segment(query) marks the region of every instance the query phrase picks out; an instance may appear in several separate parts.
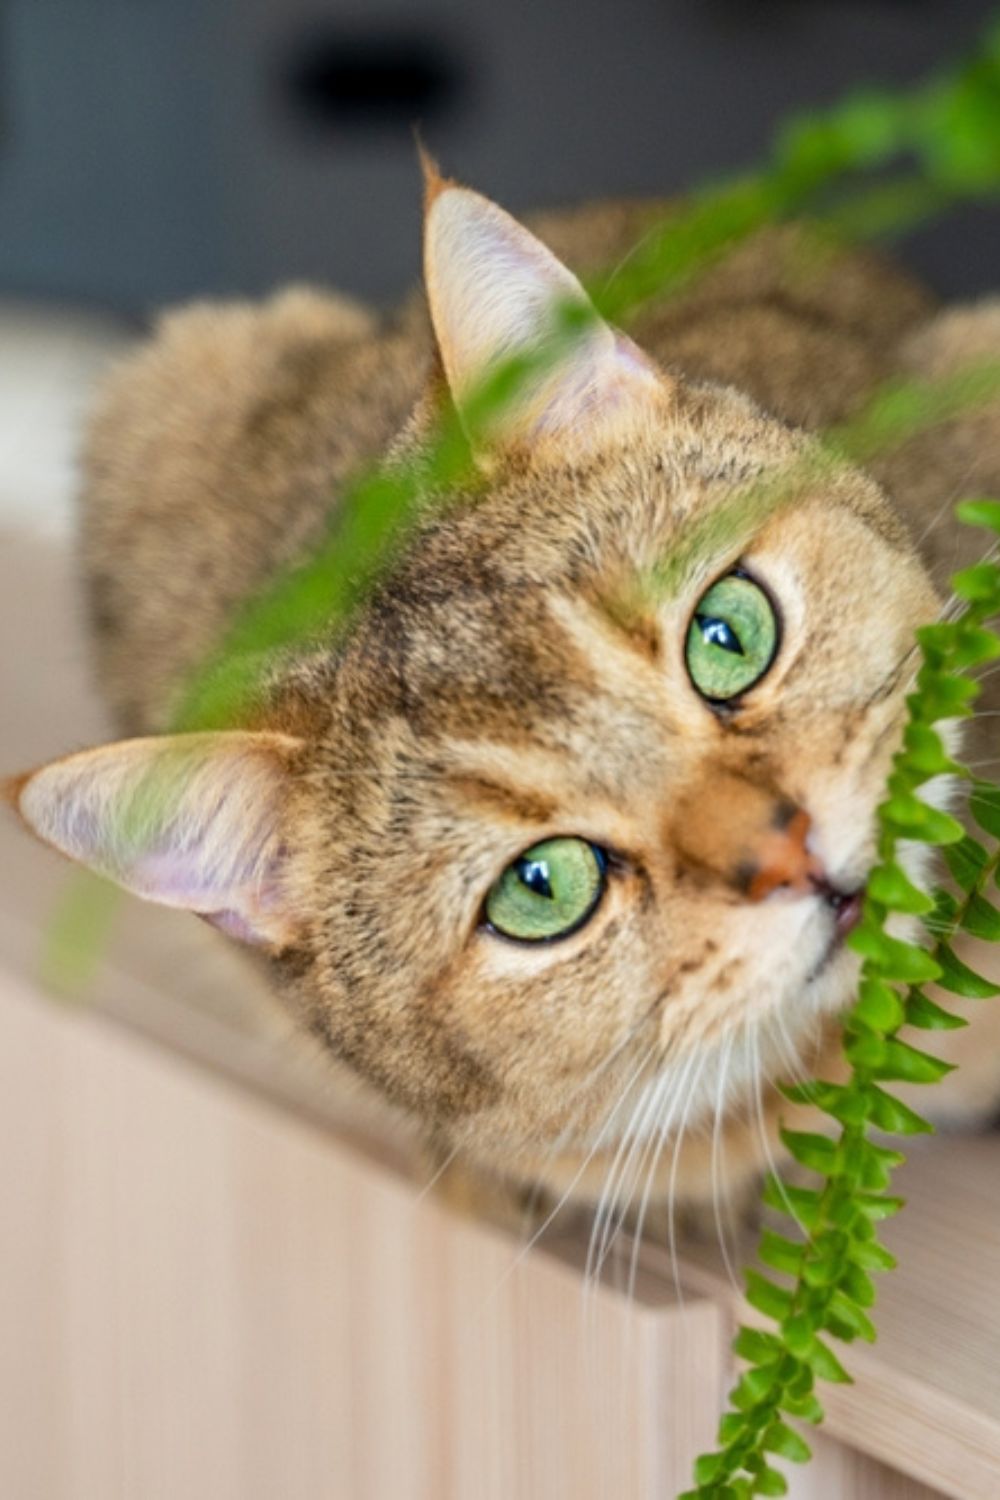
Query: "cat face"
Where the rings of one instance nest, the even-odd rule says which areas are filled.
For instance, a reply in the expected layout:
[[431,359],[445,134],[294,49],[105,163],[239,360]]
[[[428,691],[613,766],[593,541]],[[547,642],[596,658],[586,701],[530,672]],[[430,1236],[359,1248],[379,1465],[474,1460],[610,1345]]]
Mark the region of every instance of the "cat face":
[[[339,664],[337,694],[366,706],[358,737],[335,735],[313,765],[302,892],[338,892],[318,915],[312,945],[317,990],[336,998],[314,1014],[320,1032],[389,1088],[406,1078],[409,1102],[471,1134],[527,1146],[571,1128],[586,1136],[625,1074],[646,1057],[651,1068],[746,1051],[755,1032],[765,1053],[796,1044],[848,998],[858,965],[841,941],[874,854],[874,813],[899,736],[913,628],[934,610],[932,590],[876,490],[858,475],[842,473],[803,487],[760,521],[732,530],[730,471],[801,460],[800,440],[772,430],[739,399],[716,390],[682,394],[661,434],[580,468],[528,464],[506,479],[475,512],[448,520],[423,539]],[[709,675],[704,642],[726,624],[748,642],[756,610],[765,622],[758,676],[737,696],[721,698],[732,653],[719,648]],[[630,587],[694,535],[697,544],[662,596]],[[699,1068],[706,1100],[717,1082],[715,1068]],[[717,533],[703,523],[715,512],[727,522]]]
[[[850,995],[858,964],[842,943],[874,855],[874,814],[901,728],[914,628],[936,612],[936,598],[905,534],[876,486],[727,390],[679,384],[598,320],[475,445],[487,485],[466,503],[453,502],[417,537],[337,655],[310,653],[280,678],[265,722],[251,730],[128,743],[75,756],[19,780],[12,795],[39,835],[152,899],[189,907],[265,950],[282,993],[304,1023],[378,1086],[465,1145],[517,1155],[559,1138],[585,1144],[603,1126],[626,1081],[684,1072],[695,1117],[719,1087],[721,1063],[795,1046]],[[574,278],[527,232],[477,194],[434,183],[427,218],[427,287],[442,368],[458,409],[491,365],[544,333],[555,301],[584,297]],[[156,809],[145,814],[136,790],[154,785]],[[405,440],[419,446],[426,408]]]

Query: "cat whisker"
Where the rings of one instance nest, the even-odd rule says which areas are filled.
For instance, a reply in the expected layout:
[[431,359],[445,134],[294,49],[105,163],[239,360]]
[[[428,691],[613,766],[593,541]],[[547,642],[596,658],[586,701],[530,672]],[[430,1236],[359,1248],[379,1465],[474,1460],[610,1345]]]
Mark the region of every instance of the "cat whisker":
[[512,1273],[551,1225],[569,1198],[588,1166],[603,1144],[614,1123],[615,1118],[627,1099],[632,1089],[648,1068],[650,1052],[643,1056],[625,1084],[596,1137],[589,1151],[583,1159],[558,1201],[532,1235],[519,1250],[504,1277]]
[[726,1079],[731,1058],[735,1033],[729,1030],[726,1035],[719,1063],[714,1109],[711,1151],[711,1175],[713,1216],[723,1262],[728,1279],[736,1292],[741,1292],[730,1256],[727,1238],[722,1219],[722,1199],[719,1187],[724,1179],[724,1154],[723,1123]]
[[600,1281],[600,1272],[620,1228],[620,1219],[616,1222],[617,1208],[622,1184],[640,1148],[650,1121],[655,1117],[662,1092],[671,1082],[667,1074],[651,1088],[645,1099],[640,1095],[627,1128],[623,1135],[603,1188],[592,1230],[585,1275],[587,1281],[596,1284]]
[[798,1216],[785,1189],[784,1183],[780,1175],[768,1140],[762,1090],[762,1071],[756,1035],[751,1029],[748,1036],[751,1058],[751,1069],[753,1080],[753,1093],[756,1121],[763,1154],[769,1170],[776,1183],[786,1210],[804,1235],[808,1238],[808,1233]]
[[687,1096],[678,1131],[674,1143],[668,1189],[668,1237],[670,1261],[675,1290],[679,1305],[683,1305],[684,1299],[680,1279],[677,1246],[675,1210],[675,1192],[682,1145],[689,1118],[690,1108],[704,1067],[705,1059],[702,1055]]
[[[882,678],[862,706],[862,711],[866,710],[874,703],[885,699],[891,692],[908,661],[919,654],[919,643],[914,640],[906,649]],[[961,606],[962,602],[953,594],[943,605],[936,618],[936,622],[947,622]]]
[[787,1070],[790,1080],[799,1086],[808,1087],[811,1081],[801,1066],[798,1050],[788,1032],[780,1012],[775,1010],[773,1020],[777,1029],[772,1037],[782,1055],[783,1065]]
[[[634,1230],[628,1286],[628,1301],[633,1301],[643,1230],[659,1161],[672,1124],[676,1108],[697,1054],[691,1050],[680,1079],[662,1119],[655,1137],[655,1145],[646,1175],[645,1185]],[[703,1061],[692,1081],[692,1090],[702,1069]]]
[[[585,1284],[589,1285],[592,1279],[593,1266],[604,1245],[605,1216],[611,1213],[611,1196],[623,1158],[634,1144],[634,1135],[650,1105],[650,1095],[644,1095],[641,1090],[635,1101],[628,1121],[622,1132],[610,1164],[605,1175],[591,1227],[585,1273]],[[655,1067],[654,1054],[652,1049],[646,1059],[647,1070]]]
[[[570,1098],[579,1100],[566,1125],[546,1152],[541,1166],[536,1173],[536,1183],[526,1208],[522,1233],[526,1232],[534,1214],[542,1187],[545,1169],[572,1141],[576,1125],[587,1100],[587,1096],[600,1079],[636,1039],[664,998],[661,994],[639,1018],[622,1039],[579,1083]],[[570,1192],[594,1154],[593,1150],[585,1159],[554,1212],[564,1204]],[[607,1127],[618,1108],[617,1102],[602,1130]],[[551,1221],[554,1213],[545,1220],[545,1228]],[[630,1080],[624,1087],[626,1092],[632,1084]],[[646,1064],[644,1058],[639,1070]]]
[[[632,1163],[645,1135],[649,1132],[651,1121],[656,1118],[662,1101],[676,1084],[673,1075],[664,1072],[650,1090],[647,1108],[643,1111],[639,1100],[606,1179],[592,1229],[587,1264],[586,1283],[596,1285],[600,1278],[600,1271],[621,1229],[628,1204],[619,1213],[618,1206],[626,1177],[633,1181]],[[672,1049],[661,1050],[653,1066],[654,1076],[657,1069],[662,1069],[672,1053],[684,1053],[687,1033],[675,1038]],[[622,1158],[630,1133],[635,1134],[623,1164]],[[591,1277],[595,1260],[597,1267],[596,1279]]]
[[[872,703],[888,696],[898,677],[902,672],[908,660],[919,653],[919,643],[914,641],[885,675],[862,707],[866,710]],[[964,601],[953,593],[944,603],[936,618],[937,623],[949,623],[954,620],[964,607]],[[999,544],[993,544],[982,561],[992,561],[998,553]],[[916,670],[913,675],[915,680]]]
[[954,507],[962,494],[966,492],[968,479],[974,470],[974,464],[969,464],[962,481],[951,488],[946,498],[916,541],[915,545],[918,552],[922,552],[925,544],[930,536],[946,518],[951,521]]
[[460,1152],[460,1147],[455,1146],[448,1153],[419,1191],[415,1201],[420,1204],[431,1192],[453,1163]]
[[644,252],[649,244],[657,239],[663,232],[662,225],[656,225],[639,237],[613,266],[603,279],[603,289],[605,294],[611,289],[623,270],[640,252]]
[[[598,1153],[632,1090],[649,1066],[655,1048],[650,1046],[642,1056],[622,1087],[593,1139],[592,1143],[558,1200],[522,1245],[494,1288],[494,1295],[502,1287],[556,1219],[591,1162]],[[665,998],[661,992],[612,1051],[578,1084],[577,1094],[594,1085],[602,1074],[637,1040],[643,1028]],[[572,1137],[573,1126],[583,1106],[581,1102],[569,1123],[546,1154],[545,1164],[551,1161]],[[522,1236],[526,1233],[532,1205],[536,1203],[542,1185],[539,1180],[534,1189],[522,1223]]]
[[649,1118],[644,1122],[643,1139],[634,1167],[627,1161],[620,1175],[614,1192],[613,1209],[605,1225],[605,1233],[610,1235],[596,1269],[596,1280],[599,1284],[603,1263],[613,1251],[617,1257],[620,1246],[620,1240],[638,1184],[644,1177],[649,1181],[648,1171],[655,1172],[658,1153],[656,1147],[660,1121],[664,1115],[672,1112],[676,1093],[675,1081],[666,1073],[660,1078],[655,1087],[654,1107]]

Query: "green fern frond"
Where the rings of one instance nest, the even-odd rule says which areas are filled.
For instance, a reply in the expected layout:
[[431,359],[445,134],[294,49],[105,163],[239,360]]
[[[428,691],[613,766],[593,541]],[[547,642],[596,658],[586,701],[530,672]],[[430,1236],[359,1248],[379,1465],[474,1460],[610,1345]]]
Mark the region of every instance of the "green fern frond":
[[[999,988],[956,956],[951,943],[961,931],[988,942],[1000,942],[1000,915],[986,895],[1000,868],[1000,787],[975,779],[945,751],[938,722],[968,711],[980,690],[969,672],[1000,653],[1000,637],[991,624],[1000,613],[1000,566],[988,558],[952,580],[964,607],[957,620],[930,625],[918,633],[922,657],[908,722],[879,815],[878,862],[869,879],[862,921],[849,941],[864,959],[857,1000],[844,1020],[844,1053],[851,1071],[846,1084],[817,1080],[781,1090],[791,1102],[813,1105],[837,1124],[835,1135],[781,1130],[788,1155],[819,1179],[813,1188],[794,1187],[769,1178],[763,1193],[765,1205],[793,1220],[804,1239],[765,1229],[757,1253],[762,1264],[787,1279],[782,1283],[751,1269],[746,1272],[747,1302],[777,1326],[774,1332],[741,1327],[732,1347],[747,1366],[730,1396],[731,1409],[720,1422],[717,1450],[697,1460],[694,1488],[682,1500],[783,1494],[787,1481],[766,1461],[769,1454],[800,1462],[809,1455],[808,1443],[778,1418],[780,1413],[819,1422],[823,1408],[812,1390],[815,1379],[843,1382],[851,1377],[820,1334],[849,1343],[856,1338],[873,1341],[877,1332],[868,1312],[876,1300],[871,1274],[891,1270],[896,1261],[877,1238],[876,1225],[904,1205],[886,1190],[904,1155],[869,1138],[872,1131],[905,1136],[931,1130],[930,1124],[882,1086],[887,1082],[932,1084],[952,1070],[948,1063],[898,1037],[904,1024],[934,1032],[966,1024],[922,990],[928,981],[965,998],[989,998]],[[914,884],[900,863],[900,845],[913,838],[941,847],[957,896],[943,890],[935,900]],[[924,802],[919,791],[943,772],[967,779],[969,813],[989,843],[971,837],[957,820]],[[1000,501],[977,499],[958,506],[959,519],[1000,535]],[[887,923],[896,916],[922,919],[936,938],[930,949],[887,933]]]

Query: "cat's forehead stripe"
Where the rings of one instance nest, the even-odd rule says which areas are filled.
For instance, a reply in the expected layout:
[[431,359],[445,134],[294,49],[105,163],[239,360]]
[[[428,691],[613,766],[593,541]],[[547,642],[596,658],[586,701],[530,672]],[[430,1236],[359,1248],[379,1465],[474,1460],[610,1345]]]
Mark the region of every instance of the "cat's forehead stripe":
[[547,748],[540,745],[493,740],[456,740],[448,749],[446,761],[438,768],[442,783],[470,801],[491,805],[508,815],[520,812],[543,821],[555,815],[562,805],[566,782],[566,764],[564,752],[557,745]]
[[486,811],[496,816],[529,824],[542,824],[551,821],[558,809],[557,803],[536,789],[499,780],[495,777],[454,771],[447,774],[444,779],[449,792],[474,809]]

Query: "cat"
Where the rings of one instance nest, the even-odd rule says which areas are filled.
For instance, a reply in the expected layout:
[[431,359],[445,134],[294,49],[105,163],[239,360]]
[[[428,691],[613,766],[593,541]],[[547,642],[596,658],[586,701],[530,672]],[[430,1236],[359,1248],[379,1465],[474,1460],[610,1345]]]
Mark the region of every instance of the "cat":
[[[833,246],[802,226],[772,227],[729,251],[680,294],[646,307],[627,337],[599,320],[473,444],[482,483],[433,507],[342,638],[312,639],[270,661],[242,721],[182,737],[167,733],[185,685],[243,603],[321,543],[349,475],[368,460],[418,456],[438,412],[462,401],[495,361],[534,342],[559,299],[586,300],[578,275],[622,260],[668,208],[661,203],[589,205],[521,224],[479,193],[430,173],[424,227],[425,294],[388,318],[335,294],[294,287],[261,304],[202,304],[171,313],[110,378],[89,427],[83,454],[81,550],[101,684],[125,740],[57,760],[9,782],[6,793],[36,836],[149,900],[188,908],[251,947],[299,1024],[422,1125],[442,1156],[456,1151],[465,1174],[584,1203],[651,1192],[697,1208],[713,1199],[718,1157],[737,1196],[778,1150],[776,1079],[802,1069],[838,1074],[837,1017],[854,992],[859,961],[845,945],[874,856],[874,814],[902,730],[915,627],[939,615],[947,572],[977,548],[950,520],[953,499],[1000,486],[1000,414],[995,403],[938,425],[859,468],[816,468],[814,431],[848,419],[893,374],[950,371],[972,357],[1000,355],[1000,304],[942,312],[915,279],[871,253]],[[988,1118],[1000,1099],[1000,1029],[995,1008],[981,1007],[970,1029],[942,1041],[967,1064],[936,1090],[938,1113],[967,1124]],[[152,774],[170,789],[167,811],[141,840],[127,838],[121,809]],[[758,509],[746,497],[789,471],[802,476],[780,505]]]

